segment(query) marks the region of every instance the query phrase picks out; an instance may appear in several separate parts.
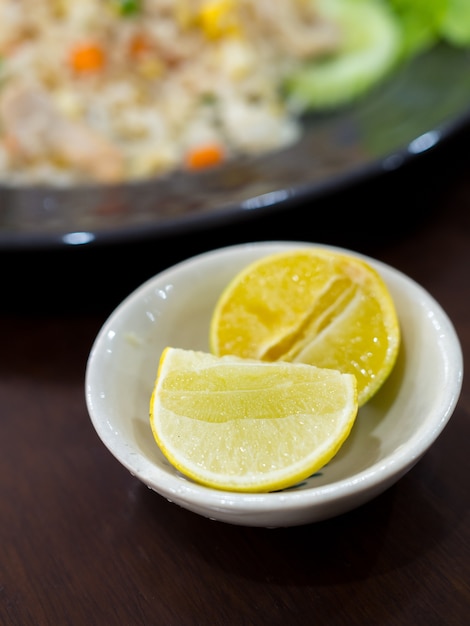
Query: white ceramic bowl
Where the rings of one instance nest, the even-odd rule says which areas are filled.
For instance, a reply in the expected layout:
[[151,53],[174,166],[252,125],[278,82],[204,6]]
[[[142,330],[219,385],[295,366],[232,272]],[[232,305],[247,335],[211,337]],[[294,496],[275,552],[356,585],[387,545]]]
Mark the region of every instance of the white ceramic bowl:
[[[389,378],[373,399],[361,408],[352,433],[337,455],[321,472],[294,489],[264,494],[229,493],[201,486],[184,477],[167,462],[154,441],[149,424],[149,403],[160,355],[166,345],[207,351],[210,317],[218,297],[231,278],[245,266],[261,256],[290,248],[317,245],[300,242],[265,242],[231,246],[199,255],[168,269],[147,281],[125,299],[111,315],[97,336],[90,354],[86,374],[86,400],[92,423],[105,446],[135,477],[170,501],[209,518],[240,525],[271,527],[300,525],[329,518],[359,506],[387,489],[413,467],[438,437],[451,417],[460,393],[463,375],[463,359],[459,341],[451,321],[436,300],[418,284],[400,272],[373,259],[359,255],[379,271],[387,283],[395,302],[402,330],[402,344],[397,363]],[[339,250],[330,246],[319,247]]]

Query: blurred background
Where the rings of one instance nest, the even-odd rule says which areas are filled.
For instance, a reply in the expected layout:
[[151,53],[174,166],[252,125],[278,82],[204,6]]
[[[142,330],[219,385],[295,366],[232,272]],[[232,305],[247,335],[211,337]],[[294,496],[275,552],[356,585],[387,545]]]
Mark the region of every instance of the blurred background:
[[[400,35],[388,18],[379,17],[381,37],[354,17],[355,38],[346,39],[336,60],[361,52],[364,56],[363,70],[347,87],[354,90],[362,80],[381,79],[357,99],[339,102],[336,108],[312,111],[302,116],[303,133],[297,142],[265,153],[239,157],[203,173],[182,171],[161,180],[143,177],[145,181],[57,191],[0,184],[0,261],[2,268],[2,309],[13,312],[110,310],[145,279],[178,261],[216,247],[257,240],[296,239],[345,246],[381,258],[391,243],[411,237],[441,210],[440,197],[468,168],[468,141],[470,134],[470,34],[466,33],[465,6],[447,2],[447,19],[443,19],[442,2],[417,4],[392,0],[385,4],[399,21]],[[253,10],[266,28],[261,6],[223,1],[191,3],[127,2],[43,3],[39,12],[35,3],[27,13],[28,1],[21,6],[10,2],[0,3],[0,16],[11,27],[0,36],[0,80],[4,80],[4,93],[21,78],[23,70],[43,82],[43,92],[35,92],[38,107],[49,95],[70,115],[71,105],[86,97],[92,100],[91,111],[100,110],[100,89],[109,90],[148,67],[148,63],[171,53],[171,39],[159,26],[169,23],[197,36],[203,58],[210,64],[227,43],[248,42],[259,52],[266,53],[249,31],[249,20],[237,22],[244,10]],[[13,90],[8,103],[3,96],[0,111],[0,160],[8,163],[12,177],[17,175],[18,142],[29,142],[30,106]],[[68,30],[95,42],[91,58],[89,46],[80,66],[69,67],[70,57],[52,67],[34,51],[52,54],[47,42],[63,42]],[[146,34],[145,56],[129,67],[121,49]],[[167,58],[166,79],[170,81],[180,67],[191,62],[191,53],[182,58]],[[281,46],[279,59],[283,59],[283,21],[273,18],[268,35]],[[307,4],[295,1],[277,4],[298,20]],[[159,74],[139,76],[138,86],[160,89]],[[151,139],[138,147],[137,156],[157,148]],[[240,136],[246,143],[252,130],[239,124]],[[380,5],[372,0],[356,4],[367,11]],[[377,52],[386,56],[378,71],[373,61]],[[217,83],[212,95],[222,99],[227,95]],[[317,74],[302,75],[310,89]],[[13,148],[10,135],[14,121],[18,126]],[[318,86],[307,94],[315,105]],[[389,74],[391,59],[403,61]],[[384,35],[391,36],[389,49],[383,50]],[[101,120],[97,127],[101,132],[111,120]],[[232,25],[244,27],[233,39]],[[193,10],[195,22],[184,22]],[[331,63],[332,75],[342,66]],[[338,0],[333,7],[350,7]],[[301,35],[305,26],[294,21]],[[23,107],[16,116],[15,102]],[[173,10],[178,20],[167,19]],[[48,19],[55,29],[48,31]]]

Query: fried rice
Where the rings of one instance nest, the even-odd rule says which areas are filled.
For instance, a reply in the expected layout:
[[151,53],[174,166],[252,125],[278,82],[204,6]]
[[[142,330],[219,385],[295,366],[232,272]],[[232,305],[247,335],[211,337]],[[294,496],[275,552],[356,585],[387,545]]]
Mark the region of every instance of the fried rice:
[[306,59],[335,50],[341,37],[336,26],[319,17],[315,0],[80,0],[0,0],[0,183],[9,185],[44,184],[66,186],[87,182],[112,183],[160,176],[179,168],[195,169],[219,164],[235,155],[254,154],[280,149],[295,142],[301,132],[297,111],[283,99],[282,86],[284,78]]

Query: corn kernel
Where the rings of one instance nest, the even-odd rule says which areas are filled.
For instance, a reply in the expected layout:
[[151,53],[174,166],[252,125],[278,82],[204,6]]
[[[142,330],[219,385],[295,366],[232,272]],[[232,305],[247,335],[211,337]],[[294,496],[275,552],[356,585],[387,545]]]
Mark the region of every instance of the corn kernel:
[[203,4],[199,16],[202,29],[207,38],[212,39],[217,39],[229,35],[236,35],[240,34],[240,26],[236,14],[234,0],[211,0]]

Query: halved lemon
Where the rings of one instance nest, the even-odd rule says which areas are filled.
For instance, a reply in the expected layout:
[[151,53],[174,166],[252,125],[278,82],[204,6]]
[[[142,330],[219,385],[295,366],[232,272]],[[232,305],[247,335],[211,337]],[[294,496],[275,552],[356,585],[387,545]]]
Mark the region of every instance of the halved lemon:
[[219,357],[228,354],[267,361],[279,360],[312,364],[322,368],[330,368],[355,375],[357,379],[358,397],[360,406],[373,396],[386,380],[396,361],[400,343],[400,329],[393,300],[385,283],[377,271],[361,258],[335,250],[314,247],[291,250],[267,256],[252,263],[233,278],[221,295],[215,307],[210,326],[210,351]]
[[230,356],[217,357],[209,353],[167,347],[162,354],[150,405],[150,422],[154,437],[164,455],[181,472],[195,481],[217,489],[247,492],[266,492],[291,486],[313,474],[332,459],[348,436],[354,423],[358,411],[355,376],[307,365],[282,362],[269,363]]

